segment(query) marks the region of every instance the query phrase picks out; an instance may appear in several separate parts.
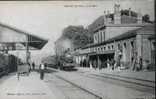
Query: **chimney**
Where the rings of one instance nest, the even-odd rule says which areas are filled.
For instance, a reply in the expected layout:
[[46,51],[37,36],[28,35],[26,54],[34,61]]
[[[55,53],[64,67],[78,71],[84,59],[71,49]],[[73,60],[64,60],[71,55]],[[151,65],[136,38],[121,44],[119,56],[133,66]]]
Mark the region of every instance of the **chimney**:
[[103,15],[104,23],[104,24],[108,23],[105,21],[107,21],[106,16],[106,12],[105,10]]
[[108,9],[107,14],[108,17],[106,17],[107,21],[108,24],[112,22],[112,18],[110,18],[110,13]]
[[121,24],[121,17],[120,8],[120,4],[115,4],[114,7],[114,24]]
[[129,14],[127,15],[131,16],[131,8],[129,8]]
[[140,8],[137,15],[137,22],[138,24],[142,24],[142,16]]

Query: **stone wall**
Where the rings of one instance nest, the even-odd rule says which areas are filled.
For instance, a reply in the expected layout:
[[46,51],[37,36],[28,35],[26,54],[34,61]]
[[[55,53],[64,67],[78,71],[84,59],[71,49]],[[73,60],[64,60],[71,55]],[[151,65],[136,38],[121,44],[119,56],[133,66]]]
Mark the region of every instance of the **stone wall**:
[[134,27],[124,26],[110,26],[106,27],[106,28],[105,32],[106,30],[105,35],[105,40],[108,40],[109,39],[117,36],[127,32],[131,30],[133,30],[141,27],[136,27],[132,26]]

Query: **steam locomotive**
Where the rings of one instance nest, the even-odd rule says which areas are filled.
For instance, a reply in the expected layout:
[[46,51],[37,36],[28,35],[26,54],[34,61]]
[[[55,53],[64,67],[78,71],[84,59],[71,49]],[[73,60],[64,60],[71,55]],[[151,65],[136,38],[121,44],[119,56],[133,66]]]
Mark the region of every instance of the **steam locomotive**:
[[75,62],[73,61],[73,57],[72,56],[62,55],[60,56],[53,56],[47,57],[47,58],[42,60],[43,63],[48,67],[62,70],[73,70],[75,66]]
[[60,56],[58,62],[58,67],[62,70],[67,70],[74,69],[75,65],[73,59],[73,57],[69,56],[70,57],[64,56]]

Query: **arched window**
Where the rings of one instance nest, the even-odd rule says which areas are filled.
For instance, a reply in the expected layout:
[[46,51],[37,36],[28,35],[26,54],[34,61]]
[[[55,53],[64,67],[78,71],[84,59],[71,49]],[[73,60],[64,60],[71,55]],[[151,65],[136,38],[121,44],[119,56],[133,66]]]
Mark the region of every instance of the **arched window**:
[[124,43],[124,47],[126,50],[127,46],[126,43]]
[[112,47],[111,45],[113,51],[114,47],[112,44]]
[[101,47],[101,51],[103,51],[103,47]]
[[108,50],[110,50],[110,46],[108,46]]
[[103,47],[104,50],[106,50],[106,47]]

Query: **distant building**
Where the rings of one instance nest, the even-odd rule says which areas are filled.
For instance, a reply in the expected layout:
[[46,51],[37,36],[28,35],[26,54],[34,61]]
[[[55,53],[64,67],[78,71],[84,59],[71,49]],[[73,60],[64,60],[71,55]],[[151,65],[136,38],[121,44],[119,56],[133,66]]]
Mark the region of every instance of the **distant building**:
[[136,17],[131,16],[131,9],[129,9],[129,14],[127,15],[121,15],[120,6],[119,4],[115,4],[114,7],[114,13],[110,14],[108,10],[106,15],[106,11],[104,11],[104,15],[99,17],[99,18],[92,23],[88,28],[91,28],[94,33],[93,37],[94,39],[94,43],[83,47],[84,48],[80,48],[75,51],[75,59],[78,64],[79,64],[85,60],[87,60],[88,64],[89,65],[85,65],[88,67],[92,66],[100,68],[103,67],[107,67],[106,63],[109,59],[110,62],[112,59],[116,61],[120,61],[124,66],[128,66],[128,68],[133,68],[133,65],[135,65],[139,64],[140,60],[142,61],[143,68],[146,68],[147,62],[153,64],[155,64],[155,46],[156,48],[154,37],[155,39],[155,30],[154,26],[155,24],[146,23],[142,21],[142,13],[138,12]]

